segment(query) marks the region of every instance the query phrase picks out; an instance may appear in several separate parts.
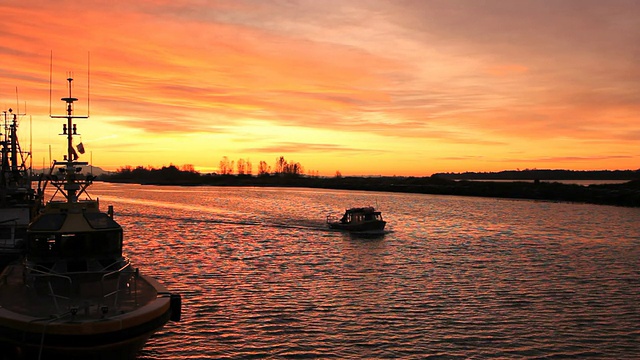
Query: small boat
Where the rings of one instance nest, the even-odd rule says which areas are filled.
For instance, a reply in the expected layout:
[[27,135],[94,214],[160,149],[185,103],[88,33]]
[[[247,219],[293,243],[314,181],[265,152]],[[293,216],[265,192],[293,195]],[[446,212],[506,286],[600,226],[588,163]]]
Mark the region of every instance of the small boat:
[[[93,180],[93,176],[81,174],[82,168],[88,163],[77,161],[78,155],[73,146],[73,137],[78,133],[74,119],[89,117],[73,115],[72,78],[68,78],[69,96],[65,98],[67,114],[50,117],[66,119],[62,133],[67,139],[67,154],[63,162],[54,161],[47,183],[55,187],[54,197],[46,204],[39,215],[28,225],[25,252],[22,261],[7,265],[0,275],[0,348],[6,356],[19,358],[66,359],[118,359],[133,358],[150,336],[160,329],[170,320],[179,321],[181,314],[181,296],[174,294],[153,278],[143,275],[123,254],[123,229],[114,219],[112,206],[107,213],[101,211],[97,200],[91,199],[87,191]],[[63,200],[56,200],[56,195],[63,195]],[[88,199],[80,200],[84,194]]]
[[31,176],[28,165],[31,154],[20,147],[18,136],[18,114],[11,109],[2,112],[3,118],[3,127],[0,136],[1,163],[0,176],[0,270],[10,263],[19,259],[23,253],[28,225],[39,209],[38,205],[40,202],[32,185]]
[[376,211],[373,207],[353,207],[346,210],[341,219],[331,215],[327,216],[327,225],[332,229],[343,230],[357,232],[381,232],[384,230],[386,223],[383,219],[380,211]]

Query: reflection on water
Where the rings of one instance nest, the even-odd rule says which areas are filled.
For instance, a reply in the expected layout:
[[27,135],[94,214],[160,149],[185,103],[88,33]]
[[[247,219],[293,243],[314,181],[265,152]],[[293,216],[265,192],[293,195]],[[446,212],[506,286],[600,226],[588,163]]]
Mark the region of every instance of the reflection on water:
[[[300,189],[148,187],[96,183],[94,191],[104,206],[114,204],[118,221],[126,228],[126,251],[136,265],[183,295],[183,322],[168,324],[140,353],[142,359],[271,358],[398,358],[453,357],[499,358],[510,357],[541,358],[556,357],[637,358],[640,340],[640,210],[592,205],[421,195]],[[376,236],[356,236],[326,229],[325,218],[328,213],[341,213],[347,207],[377,204],[388,223],[388,233]]]

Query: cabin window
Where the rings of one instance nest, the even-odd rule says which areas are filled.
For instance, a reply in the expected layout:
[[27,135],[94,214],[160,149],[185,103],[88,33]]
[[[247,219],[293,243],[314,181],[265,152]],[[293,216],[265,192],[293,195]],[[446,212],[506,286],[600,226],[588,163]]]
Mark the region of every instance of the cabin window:
[[67,215],[62,213],[58,213],[54,214],[44,214],[34,220],[30,227],[31,230],[40,231],[52,231],[59,230],[62,226],[65,220]]
[[30,237],[28,244],[28,252],[32,255],[38,257],[56,256],[58,252],[58,248],[56,244],[56,236],[49,234],[37,234],[37,235]]
[[112,258],[122,256],[122,230],[116,230],[114,231],[108,231],[81,233],[51,234],[37,234],[30,239],[29,244],[29,252],[32,256],[41,257],[76,258],[84,257],[103,258],[107,257]]

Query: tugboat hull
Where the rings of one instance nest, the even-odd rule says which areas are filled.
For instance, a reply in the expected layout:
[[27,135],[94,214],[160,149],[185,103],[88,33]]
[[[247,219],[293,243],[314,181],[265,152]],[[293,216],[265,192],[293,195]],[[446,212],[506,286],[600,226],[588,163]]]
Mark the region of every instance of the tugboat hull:
[[[5,355],[19,359],[40,358],[89,359],[132,359],[144,345],[149,337],[159,330],[179,311],[172,300],[172,295],[160,284],[151,278],[141,275],[138,281],[146,283],[145,288],[155,288],[155,298],[132,311],[114,315],[96,316],[93,312],[101,310],[94,305],[89,315],[80,310],[75,316],[69,312],[45,316],[40,312],[38,316],[26,315],[20,312],[23,302],[27,303],[29,299],[16,300],[15,304],[7,299],[10,295],[2,295],[4,305],[0,310],[0,342]],[[11,283],[18,281],[12,273],[19,275],[19,270],[10,266],[2,273],[0,290],[4,294],[11,290]],[[125,302],[136,300],[123,298]]]
[[102,360],[119,359],[134,359],[148,339],[152,335],[169,319],[167,315],[164,320],[158,319],[161,324],[152,324],[152,330],[127,337],[127,332],[138,333],[137,329],[128,329],[129,331],[122,331],[102,334],[97,337],[93,335],[55,335],[45,331],[43,345],[39,345],[43,338],[43,334],[39,332],[20,332],[12,328],[4,328],[0,329],[5,354],[16,359],[98,359]]

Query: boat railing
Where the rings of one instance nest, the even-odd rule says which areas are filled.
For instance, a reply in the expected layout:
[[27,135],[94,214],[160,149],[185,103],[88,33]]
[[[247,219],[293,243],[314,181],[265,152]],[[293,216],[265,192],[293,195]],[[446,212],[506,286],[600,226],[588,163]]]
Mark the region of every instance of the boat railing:
[[[126,291],[133,291],[135,304],[137,305],[137,279],[132,275],[137,275],[137,270],[132,270],[128,261],[124,265],[117,269],[102,275],[101,282],[101,289],[102,299],[107,303],[109,297],[114,296],[113,303],[114,308],[117,307],[119,294]],[[107,287],[107,283],[111,277],[115,278],[115,289],[110,291],[106,289]],[[126,275],[125,280],[127,281],[127,286],[123,287],[121,285],[122,275]],[[132,277],[134,278],[133,285],[134,289],[131,289],[131,283],[128,282]],[[106,267],[107,268],[111,267],[111,265]]]
[[[61,313],[65,311],[77,311],[80,304],[73,303],[82,300],[87,300],[85,296],[80,295],[82,282],[74,281],[73,276],[57,273],[42,265],[37,264],[34,266],[27,265],[27,270],[29,283],[34,289],[39,287],[40,291],[45,291],[52,299],[57,312]],[[113,310],[118,308],[120,297],[124,292],[133,293],[133,300],[136,308],[138,304],[137,280],[138,270],[131,268],[129,261],[125,261],[120,267],[111,271],[105,272],[105,270],[120,262],[116,261],[103,269],[103,271],[85,272],[80,275],[84,276],[93,274],[99,276],[100,285],[99,293],[94,293],[94,299],[97,303],[97,309],[101,312],[101,316],[106,315],[110,308]],[[66,302],[68,309],[63,309],[62,305],[60,300]],[[97,285],[97,277],[95,280]]]
[[[73,287],[73,281],[70,276],[54,273],[47,268],[40,265],[36,265],[36,267],[32,267],[28,266],[27,268],[30,275],[33,279],[35,284],[35,280],[41,279],[45,280],[47,285],[48,295],[52,297],[53,302],[57,312],[60,313],[62,312],[58,300],[60,299],[70,301]],[[61,279],[63,284],[68,284],[68,296],[61,295],[62,292],[60,288],[57,294],[51,281],[56,279]],[[38,269],[39,267],[47,270],[46,271]]]

